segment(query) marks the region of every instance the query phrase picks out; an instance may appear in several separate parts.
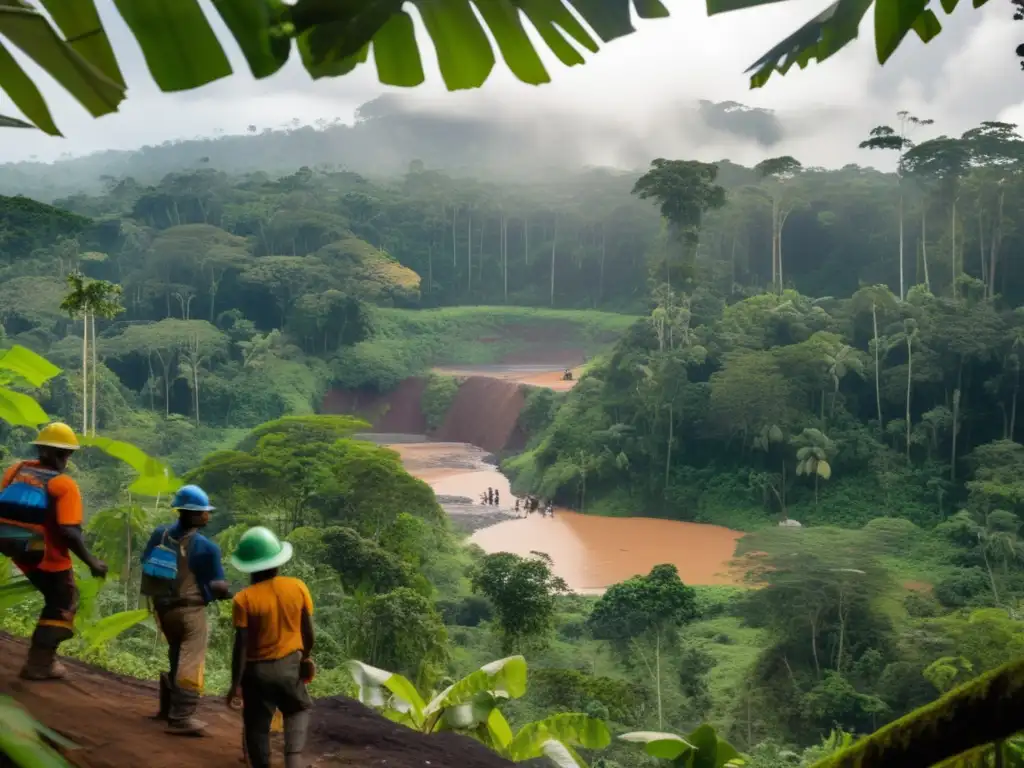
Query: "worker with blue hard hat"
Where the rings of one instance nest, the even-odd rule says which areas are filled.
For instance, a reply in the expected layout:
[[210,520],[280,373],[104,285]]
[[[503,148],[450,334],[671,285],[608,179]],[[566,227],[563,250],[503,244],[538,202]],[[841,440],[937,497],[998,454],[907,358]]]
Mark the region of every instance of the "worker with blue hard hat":
[[198,735],[206,726],[195,717],[203,689],[208,633],[206,605],[216,600],[224,600],[232,597],[223,569],[219,547],[199,531],[208,524],[213,507],[206,492],[197,485],[184,485],[173,497],[171,506],[178,514],[178,521],[155,528],[142,555],[142,594],[150,599],[159,626],[167,640],[170,670],[160,676],[160,709],[156,718],[167,722],[168,733]]

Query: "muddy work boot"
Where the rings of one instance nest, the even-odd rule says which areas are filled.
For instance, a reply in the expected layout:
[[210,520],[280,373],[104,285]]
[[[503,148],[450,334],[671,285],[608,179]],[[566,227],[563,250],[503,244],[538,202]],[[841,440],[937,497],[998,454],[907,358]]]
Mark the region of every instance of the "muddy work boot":
[[190,691],[184,691],[179,687],[175,686],[170,692],[170,709],[168,723],[166,730],[168,734],[197,736],[202,734],[206,726],[204,722],[196,718],[199,701],[199,695]]
[[22,679],[31,681],[60,680],[66,678],[67,670],[56,658],[56,649],[33,647],[29,650],[27,659],[20,673]]
[[198,736],[203,734],[207,724],[193,716],[190,716],[183,719],[170,719],[166,729],[166,733],[174,735],[181,735]]
[[169,680],[167,674],[161,673],[159,680],[159,712],[150,718],[157,721],[168,721],[170,714],[170,703],[171,693]]

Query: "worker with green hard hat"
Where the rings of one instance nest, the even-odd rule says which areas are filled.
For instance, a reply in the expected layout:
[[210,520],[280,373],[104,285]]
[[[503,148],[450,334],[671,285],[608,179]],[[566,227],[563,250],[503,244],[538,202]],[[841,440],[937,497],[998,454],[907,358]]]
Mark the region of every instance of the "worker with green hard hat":
[[280,541],[270,529],[260,526],[243,533],[230,560],[235,569],[250,575],[250,585],[236,594],[233,600],[234,645],[232,661],[232,679],[227,698],[230,707],[240,697],[242,701],[245,752],[251,768],[270,768],[270,732],[275,712],[283,714],[285,743],[285,768],[301,768],[312,702],[306,687],[316,673],[311,654],[314,645],[313,604],[308,587],[300,579],[279,575],[279,570],[293,555],[292,544]]

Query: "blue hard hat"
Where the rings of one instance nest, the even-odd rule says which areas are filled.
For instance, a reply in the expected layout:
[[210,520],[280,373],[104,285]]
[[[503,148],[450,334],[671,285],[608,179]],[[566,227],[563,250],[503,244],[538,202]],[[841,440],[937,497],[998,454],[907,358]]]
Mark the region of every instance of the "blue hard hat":
[[210,503],[208,495],[203,489],[196,485],[186,485],[179,489],[174,496],[171,505],[172,509],[204,512],[211,511],[215,509]]

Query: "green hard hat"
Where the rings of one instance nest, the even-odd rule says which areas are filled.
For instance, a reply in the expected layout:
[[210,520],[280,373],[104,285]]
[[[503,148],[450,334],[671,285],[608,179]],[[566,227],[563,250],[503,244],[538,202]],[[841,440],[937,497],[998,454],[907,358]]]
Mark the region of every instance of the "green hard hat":
[[251,573],[268,570],[279,567],[289,561],[293,554],[293,546],[287,542],[281,542],[277,536],[266,527],[259,526],[250,529],[244,533],[239,541],[231,558],[231,562],[233,566],[244,573]]

